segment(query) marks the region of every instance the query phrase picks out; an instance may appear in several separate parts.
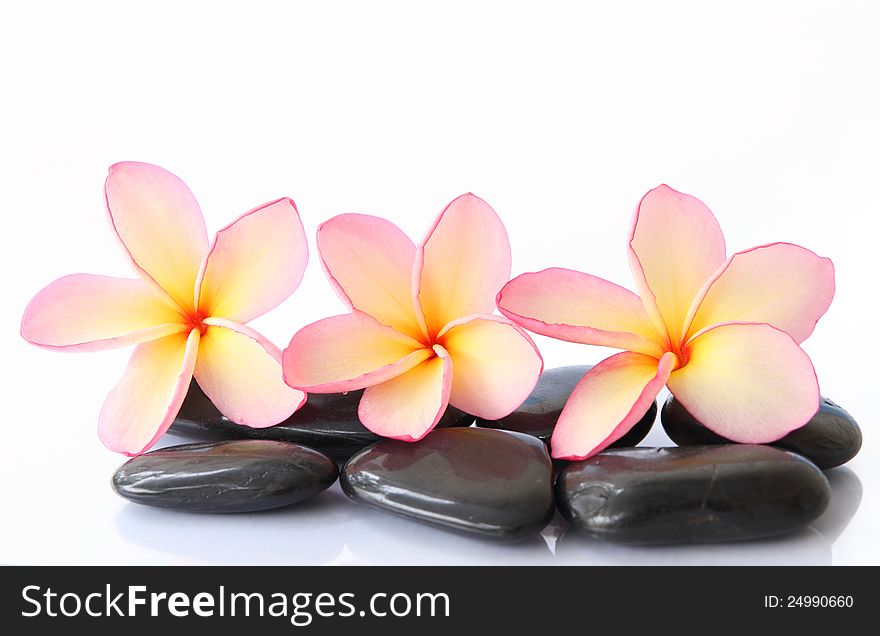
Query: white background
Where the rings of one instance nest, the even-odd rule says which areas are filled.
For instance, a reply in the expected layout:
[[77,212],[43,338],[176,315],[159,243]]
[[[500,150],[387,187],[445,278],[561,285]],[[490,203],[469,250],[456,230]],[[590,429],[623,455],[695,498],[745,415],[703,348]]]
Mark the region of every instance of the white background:
[[[880,125],[878,10],[869,2],[608,3],[366,3],[171,3],[5,2],[0,15],[0,198],[2,205],[2,427],[0,563],[880,563],[880,453],[876,437],[878,398],[878,196]],[[63,355],[33,348],[18,337],[20,316],[29,298],[46,283],[66,273],[130,274],[102,210],[102,186],[108,165],[121,160],[152,161],[180,175],[197,194],[211,233],[256,204],[287,194],[296,200],[314,248],[314,228],[335,213],[358,211],[386,216],[418,239],[445,203],[468,189],[490,201],[508,225],[516,274],[555,265],[580,269],[632,287],[624,250],[631,211],[643,193],[661,181],[702,198],[717,214],[732,251],[776,240],[799,243],[835,260],[838,296],[805,348],[815,362],[823,392],[847,408],[864,427],[865,449],[836,479],[835,512],[794,537],[736,545],[650,549],[619,548],[566,535],[556,526],[522,546],[497,546],[359,508],[335,488],[305,505],[267,514],[227,517],[186,515],[136,507],[118,498],[109,487],[110,474],[123,459],[103,448],[96,435],[96,414],[124,368],[130,351]],[[343,309],[324,278],[313,252],[305,282],[287,303],[252,324],[283,347],[297,327]],[[609,351],[538,338],[548,366],[597,362]],[[831,541],[852,513],[862,488],[861,505],[838,539]],[[669,443],[658,425],[648,442]]]

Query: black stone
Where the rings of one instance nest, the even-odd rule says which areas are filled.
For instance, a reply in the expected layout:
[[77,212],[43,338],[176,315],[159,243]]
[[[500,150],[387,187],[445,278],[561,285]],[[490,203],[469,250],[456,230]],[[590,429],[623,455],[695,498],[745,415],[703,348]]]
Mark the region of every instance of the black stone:
[[476,428],[433,430],[418,443],[385,440],[360,451],[345,465],[340,478],[342,489],[352,499],[386,511],[442,527],[503,540],[520,540],[536,533],[550,520],[554,511],[551,478],[551,462],[545,446],[540,440],[528,435]]
[[731,444],[720,446],[624,449],[606,451],[586,460],[569,464],[556,481],[556,494],[559,510],[574,527],[596,538],[620,543],[641,544],[703,543],[752,539],[790,532],[802,528],[818,517],[828,505],[831,493],[828,481],[816,466],[798,455],[768,446]]
[[[209,440],[230,439],[266,439],[296,443],[316,448],[336,459],[345,460],[363,447],[383,439],[364,427],[360,422],[357,414],[358,406],[363,390],[339,394],[309,394],[306,404],[285,421],[275,426],[264,428],[252,428],[235,424],[221,414],[194,380],[177,416],[169,430],[170,433],[192,438]],[[450,406],[436,427],[441,428],[451,426],[469,426],[474,418]]]
[[[819,411],[806,425],[793,431],[771,445],[795,452],[809,459],[823,470],[842,465],[854,457],[860,450],[862,443],[862,434],[859,426],[849,413],[829,399],[822,396]],[[670,439],[680,446],[727,444],[732,442],[709,430],[686,410],[674,396],[670,396],[662,408],[661,419],[663,427]]]
[[[476,424],[480,427],[508,430],[533,435],[548,444],[560,414],[575,387],[592,365],[577,365],[548,369],[543,372],[534,390],[522,405],[509,415],[498,420],[485,420],[477,417]],[[657,416],[657,405],[655,401],[645,415],[634,426],[630,431],[614,443],[610,447],[633,447],[643,440],[651,430]]]
[[187,444],[159,449],[131,459],[117,470],[112,481],[115,491],[123,497],[137,503],[194,512],[213,513],[249,512],[287,506],[310,498],[332,485],[338,474],[337,465],[333,460],[318,451],[291,443],[263,440],[237,440],[212,443]]

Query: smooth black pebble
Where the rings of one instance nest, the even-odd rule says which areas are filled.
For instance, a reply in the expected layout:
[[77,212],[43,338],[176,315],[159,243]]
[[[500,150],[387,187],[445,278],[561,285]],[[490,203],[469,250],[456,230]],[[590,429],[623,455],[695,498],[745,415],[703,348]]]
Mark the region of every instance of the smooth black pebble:
[[123,497],[140,504],[194,512],[211,513],[251,512],[287,506],[313,497],[333,484],[338,474],[337,465],[332,459],[313,449],[291,443],[265,440],[237,440],[212,443],[186,444],[159,449],[133,458],[121,466],[113,476],[112,483],[116,492]]
[[[827,398],[821,397],[819,411],[807,424],[776,441],[771,445],[795,452],[809,459],[823,470],[842,465],[856,456],[862,446],[862,434],[859,426],[848,412]],[[733,442],[711,431],[689,413],[679,401],[670,395],[660,413],[662,425],[670,439],[680,446],[726,444]]]
[[[535,436],[549,444],[553,430],[566,403],[577,384],[593,365],[576,365],[547,369],[542,373],[534,390],[522,405],[509,415],[498,420],[485,420],[477,418],[477,426],[518,432]],[[645,438],[650,431],[655,421],[657,413],[657,405],[654,401],[646,414],[627,433],[610,447],[634,447]]]
[[624,449],[606,451],[586,460],[569,464],[556,481],[556,494],[559,510],[574,527],[596,538],[614,542],[637,544],[674,544],[719,542],[751,539],[786,533],[802,528],[822,514],[829,502],[831,494],[829,482],[817,467],[803,457],[770,446],[731,444],[720,446]]
[[[344,460],[366,446],[382,439],[364,427],[358,419],[358,406],[363,390],[353,391],[342,394],[309,394],[306,404],[285,421],[275,426],[264,428],[252,428],[235,424],[221,414],[194,380],[179,412],[168,432],[197,439],[215,440],[222,439],[266,439],[296,443],[318,449],[336,459]],[[441,428],[451,426],[469,426],[475,418],[450,406],[436,426]]]
[[554,510],[551,480],[551,462],[545,445],[535,437],[516,433],[476,428],[433,430],[418,443],[385,440],[366,448],[350,459],[343,469],[340,480],[343,491],[352,499],[386,511],[446,528],[503,540],[520,540],[540,531],[552,517]]

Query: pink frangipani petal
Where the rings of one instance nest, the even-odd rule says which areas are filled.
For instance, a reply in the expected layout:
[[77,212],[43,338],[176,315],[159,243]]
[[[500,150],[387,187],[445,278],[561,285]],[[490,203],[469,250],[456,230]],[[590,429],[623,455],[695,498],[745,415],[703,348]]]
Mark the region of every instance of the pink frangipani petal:
[[819,408],[819,389],[814,369],[809,358],[789,334],[766,324],[742,323],[728,323],[710,327],[695,335],[686,347],[687,363],[672,373],[667,383],[670,390],[688,411],[709,429],[728,439],[743,443],[768,443],[778,439],[809,421]]
[[733,255],[705,285],[694,301],[686,337],[690,337],[707,327],[726,322],[746,322],[767,323],[790,334],[798,344],[803,342],[812,332],[819,318],[828,310],[835,292],[834,267],[829,259],[820,257],[808,249],[788,243],[776,243],[753,248]]
[[448,354],[440,345],[434,345],[434,356],[413,367],[404,373],[381,383],[367,387],[359,405],[359,418],[366,428],[379,435],[408,442],[417,441],[429,433],[445,413],[451,392],[453,368]]
[[669,377],[676,361],[673,353],[666,353],[659,359],[632,352],[622,352],[604,360],[592,368],[576,386],[560,416],[551,438],[552,456],[557,459],[580,460],[594,455],[622,437],[643,417]]
[[448,353],[453,366],[452,387],[449,402],[457,408],[472,415],[491,420],[505,417],[524,402],[535,387],[543,367],[543,359],[531,338],[518,326],[502,317],[480,314],[456,320],[445,327],[438,335],[438,341]]
[[508,236],[501,220],[489,204],[475,195],[468,193],[457,198],[444,209],[417,249],[413,279],[413,288],[419,299],[427,323],[428,333],[434,335],[448,323],[459,318],[473,314],[490,314],[494,310],[496,294],[510,278],[511,258]]
[[634,214],[630,238],[628,255],[638,291],[656,328],[665,328],[669,341],[674,345],[681,341],[686,328],[685,322],[693,299],[707,281],[725,261],[726,248],[724,238],[717,220],[709,209],[696,198],[679,192],[664,184],[646,193]]
[[498,307],[502,314],[533,332],[567,341],[625,349],[659,357],[664,351],[663,339],[652,326],[641,300],[634,293],[600,278],[563,268],[551,268],[539,272],[522,274],[506,284],[497,296]]
[[138,345],[121,380],[108,396],[99,415],[99,437],[108,449],[128,455],[135,455],[145,452],[164,434],[178,413],[191,381],[199,347],[200,332],[194,328],[188,335],[181,333]]
[[248,322],[274,308],[292,294],[302,279],[308,260],[308,246],[301,220],[293,201],[288,198],[282,198],[259,207],[243,215],[217,233],[215,240],[203,264],[196,287],[198,313],[203,315],[218,316],[241,323]]
[[296,333],[282,354],[284,378],[288,385],[308,392],[323,393],[343,392],[360,389],[400,375],[433,355],[432,351],[416,340],[380,323],[366,313],[355,311],[353,313],[322,319],[305,327]]
[[342,214],[320,225],[317,235],[318,248],[325,271],[338,294],[348,306],[367,313],[380,322],[414,338],[421,339],[426,335],[420,327],[411,289],[411,281],[416,248],[412,241],[396,226],[389,221],[373,216],[358,214]]
[[105,195],[107,207],[113,225],[136,270],[159,285],[183,308],[192,308],[193,292],[199,270],[208,248],[207,232],[199,206],[189,189],[179,178],[162,168],[150,164],[134,162],[121,162],[111,167],[105,183]]
[[262,428],[275,425],[286,419],[306,402],[306,394],[285,384],[282,377],[280,350],[254,330],[231,321],[217,318],[209,318],[204,321],[208,327],[201,339],[199,353],[194,373],[199,385],[221,413],[235,423],[255,428]]
[[28,342],[45,348],[75,351],[90,351],[107,349],[150,341],[175,333],[188,330],[183,319],[170,300],[159,295],[152,285],[138,279],[126,279],[86,274],[73,274],[58,279],[39,292],[30,302],[24,313],[21,325],[21,334]]

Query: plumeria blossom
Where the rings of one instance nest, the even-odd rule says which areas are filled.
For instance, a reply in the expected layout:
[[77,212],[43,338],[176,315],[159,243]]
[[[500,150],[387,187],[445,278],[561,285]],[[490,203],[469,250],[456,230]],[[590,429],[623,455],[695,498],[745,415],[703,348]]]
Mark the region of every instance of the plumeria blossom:
[[430,432],[450,404],[470,414],[498,420],[519,406],[533,390],[544,362],[530,338],[517,324],[493,314],[496,294],[510,277],[511,257],[507,233],[497,214],[486,202],[470,193],[453,200],[443,211],[418,247],[397,226],[379,217],[357,214],[338,215],[320,226],[317,236],[318,249],[329,280],[351,312],[314,322],[295,334],[283,355],[284,379],[292,386],[308,392],[329,393],[366,388],[359,404],[359,419],[369,429],[382,436],[416,442]]
[[805,424],[819,409],[819,389],[812,363],[799,344],[808,337],[831,303],[835,287],[832,261],[790,243],[770,243],[726,257],[725,242],[716,218],[700,200],[663,185],[645,194],[635,213],[628,245],[629,260],[639,295],[592,275],[559,268],[524,274],[509,282],[497,296],[501,312],[531,331],[567,341],[625,349],[593,367],[577,385],[560,416],[551,440],[553,457],[578,460],[594,455],[624,435],[646,412],[665,384],[685,408],[708,428],[726,438],[740,443],[768,443]]
[[139,278],[129,279],[77,273],[57,280],[36,294],[24,313],[20,332],[27,341],[50,350],[85,351],[137,345],[121,381],[109,394],[99,416],[99,437],[109,449],[132,456],[146,451],[167,430],[177,414],[193,377],[221,412],[232,421],[249,427],[267,427],[285,420],[305,402],[306,395],[282,382],[280,349],[244,324],[272,309],[288,297],[300,283],[308,259],[306,235],[293,201],[284,197],[254,209],[219,231],[209,246],[204,219],[195,198],[183,182],[165,169],[144,163],[126,162],[111,166],[105,185],[105,197],[111,223]]

